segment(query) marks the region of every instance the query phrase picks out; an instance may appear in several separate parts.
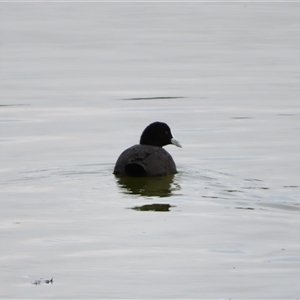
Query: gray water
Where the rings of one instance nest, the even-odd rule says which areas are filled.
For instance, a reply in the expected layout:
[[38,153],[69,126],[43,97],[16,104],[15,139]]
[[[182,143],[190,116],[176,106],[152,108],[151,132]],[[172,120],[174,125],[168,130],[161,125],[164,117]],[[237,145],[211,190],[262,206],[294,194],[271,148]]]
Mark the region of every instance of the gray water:
[[[0,107],[1,145],[0,298],[266,298],[300,298],[300,244],[299,240],[300,186],[299,134],[300,130],[300,32],[300,3],[292,3],[61,3],[1,3],[1,100]],[[174,157],[179,173],[172,177],[143,180],[120,180],[112,175],[114,164],[119,154],[126,148],[138,142],[142,130],[150,123],[157,120],[167,122],[184,148],[164,147]],[[148,211],[161,206],[152,204],[164,204],[165,211]]]

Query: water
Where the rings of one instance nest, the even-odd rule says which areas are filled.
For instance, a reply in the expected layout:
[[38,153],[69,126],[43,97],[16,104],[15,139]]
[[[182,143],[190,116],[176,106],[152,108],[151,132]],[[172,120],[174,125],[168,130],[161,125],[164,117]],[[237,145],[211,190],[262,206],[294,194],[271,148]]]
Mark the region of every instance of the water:
[[[1,71],[0,142],[1,146],[0,297],[5,298],[295,298],[300,294],[299,280],[300,270],[299,234],[300,190],[299,132],[300,128],[299,74],[299,3],[60,3],[1,3]],[[166,147],[176,162],[179,173],[172,177],[144,180],[120,180],[112,175],[113,166],[119,154],[126,148],[138,142],[142,130],[150,123],[157,120],[167,122],[184,148]]]

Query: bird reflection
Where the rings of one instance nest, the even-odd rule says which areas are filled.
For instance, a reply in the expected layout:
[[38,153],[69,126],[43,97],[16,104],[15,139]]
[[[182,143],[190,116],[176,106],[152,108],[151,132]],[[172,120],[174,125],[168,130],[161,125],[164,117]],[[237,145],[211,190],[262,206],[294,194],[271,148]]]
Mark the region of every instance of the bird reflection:
[[171,196],[174,191],[180,189],[179,185],[174,183],[174,175],[168,175],[170,176],[158,177],[122,177],[118,178],[117,182],[123,193],[130,194],[134,194],[144,196],[148,196],[167,197]]

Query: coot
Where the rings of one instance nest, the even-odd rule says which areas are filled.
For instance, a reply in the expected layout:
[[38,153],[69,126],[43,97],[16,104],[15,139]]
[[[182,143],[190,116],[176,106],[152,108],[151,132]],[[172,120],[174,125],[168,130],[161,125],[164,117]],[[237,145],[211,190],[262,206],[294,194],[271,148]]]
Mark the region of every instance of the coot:
[[136,177],[151,176],[164,176],[177,173],[176,166],[171,155],[165,150],[162,147],[169,144],[173,144],[179,147],[181,147],[180,143],[173,138],[170,128],[166,123],[160,122],[154,122],[147,126],[143,132],[140,139],[140,143],[129,148],[122,152],[115,165],[113,173],[118,176],[132,176]]

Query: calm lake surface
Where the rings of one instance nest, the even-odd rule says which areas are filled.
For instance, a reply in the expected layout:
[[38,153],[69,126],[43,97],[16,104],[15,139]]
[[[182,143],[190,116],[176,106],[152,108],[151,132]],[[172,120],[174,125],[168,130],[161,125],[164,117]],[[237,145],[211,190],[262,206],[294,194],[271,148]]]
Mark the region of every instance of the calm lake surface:
[[[300,3],[50,3],[43,3],[1,3],[1,60],[0,145],[1,149],[0,190],[1,215],[0,222],[0,298],[295,298],[300,297],[300,155]],[[129,180],[116,178],[112,173],[115,161],[124,149],[138,142],[142,130],[152,121],[163,121],[169,124],[174,135],[183,145],[182,149],[172,146],[164,147],[175,159],[179,173],[173,177]]]

